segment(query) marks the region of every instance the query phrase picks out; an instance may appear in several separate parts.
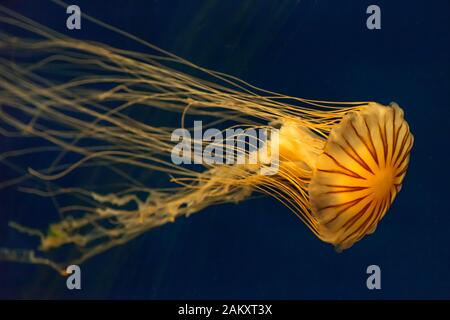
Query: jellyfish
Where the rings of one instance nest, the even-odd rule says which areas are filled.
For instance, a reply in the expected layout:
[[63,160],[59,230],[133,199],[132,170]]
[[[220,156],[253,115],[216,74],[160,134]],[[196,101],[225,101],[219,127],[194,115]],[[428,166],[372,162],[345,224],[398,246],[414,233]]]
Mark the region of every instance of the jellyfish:
[[[258,193],[274,197],[295,214],[317,238],[332,245],[339,251],[347,249],[367,235],[373,233],[400,191],[408,167],[413,138],[401,108],[395,102],[387,105],[369,101],[341,102],[314,100],[289,96],[259,88],[233,76],[204,68],[85,14],[83,18],[143,45],[147,52],[137,52],[113,47],[103,43],[76,39],[61,34],[0,5],[0,22],[13,32],[0,31],[0,134],[3,139],[36,141],[32,147],[6,151],[0,155],[0,164],[17,176],[0,182],[0,188],[15,186],[21,191],[48,198],[54,203],[59,215],[44,231],[11,221],[9,225],[17,231],[39,238],[39,246],[35,250],[0,247],[0,259],[46,265],[64,274],[66,265],[79,264],[104,251],[127,242],[152,229],[223,203],[240,203]],[[172,139],[173,132],[181,127],[190,132],[189,119],[204,119],[206,128],[219,127],[223,129],[239,127],[277,130],[277,135],[268,138],[265,145],[270,151],[266,157],[260,155],[260,150],[238,147],[232,157],[254,157],[257,161],[250,163],[205,163],[195,166],[174,164],[170,157],[177,142]],[[101,170],[108,179],[97,178],[99,185],[85,187],[78,179],[73,186],[73,175],[97,175]],[[45,155],[49,165],[36,168],[33,157]],[[270,168],[272,159],[278,160],[275,174],[261,174],[261,170]],[[68,245],[76,248],[73,254],[60,254]],[[218,153],[218,157],[229,159],[229,154]],[[164,119],[178,119],[178,126]],[[18,29],[20,37],[13,34]]]

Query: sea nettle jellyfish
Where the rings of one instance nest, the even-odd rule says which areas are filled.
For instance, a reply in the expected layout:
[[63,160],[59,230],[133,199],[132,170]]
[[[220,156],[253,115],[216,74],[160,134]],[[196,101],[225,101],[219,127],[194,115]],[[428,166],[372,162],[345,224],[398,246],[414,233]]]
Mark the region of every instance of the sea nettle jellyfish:
[[[260,193],[275,197],[295,213],[318,238],[340,250],[347,249],[368,234],[373,233],[400,190],[407,170],[413,139],[401,108],[395,103],[385,106],[375,102],[328,102],[292,97],[260,89],[234,77],[200,67],[87,15],[83,18],[146,46],[147,54],[114,48],[102,43],[79,40],[60,34],[1,6],[1,22],[9,32],[0,32],[0,133],[3,139],[30,139],[34,145],[22,149],[5,151],[1,156],[2,165],[18,175],[2,182],[0,187],[17,186],[23,191],[51,198],[61,216],[43,232],[11,221],[10,227],[40,239],[39,254],[34,250],[1,248],[1,259],[47,265],[63,273],[67,264],[78,264],[99,253],[128,241],[149,230],[214,205],[224,203],[238,203]],[[206,127],[279,129],[277,139],[268,139],[266,147],[277,143],[277,148],[270,148],[270,159],[278,159],[277,174],[261,174],[261,169],[269,167],[267,160],[260,156],[256,163],[211,163],[193,166],[173,164],[170,157],[176,143],[170,137],[177,127],[189,130],[188,119],[204,121]],[[85,187],[76,176],[83,177],[91,176],[98,184]],[[32,159],[43,156],[49,164],[43,167]],[[77,248],[64,255],[68,245]],[[253,156],[252,152],[240,149],[247,156]],[[174,117],[178,119],[177,126],[172,125]]]

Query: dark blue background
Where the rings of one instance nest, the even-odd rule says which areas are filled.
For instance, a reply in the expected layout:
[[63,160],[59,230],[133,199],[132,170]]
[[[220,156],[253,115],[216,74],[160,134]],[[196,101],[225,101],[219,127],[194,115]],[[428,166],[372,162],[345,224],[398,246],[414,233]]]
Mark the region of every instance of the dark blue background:
[[[45,267],[0,262],[0,298],[102,298],[189,299],[236,298],[273,299],[383,299],[450,298],[450,253],[449,244],[450,222],[449,198],[450,60],[450,0],[424,1],[201,1],[192,0],[156,1],[74,1],[83,11],[203,66],[234,75],[255,85],[289,95],[325,100],[372,100],[384,103],[395,101],[403,107],[415,139],[410,168],[401,192],[374,235],[367,237],[345,252],[337,254],[332,247],[315,238],[299,220],[277,201],[269,198],[254,199],[240,204],[211,207],[191,217],[152,231],[129,243],[93,258],[82,266],[82,291],[68,291],[64,279]],[[65,30],[65,10],[46,1],[9,1],[2,3],[46,25],[75,37],[100,41],[125,49],[146,50],[141,46],[83,20],[81,32]],[[7,219],[16,215],[28,215],[30,219],[43,219],[52,209],[51,203],[35,206],[34,197],[9,189],[1,191],[0,223],[5,227]],[[378,264],[382,271],[382,291],[369,291],[366,287],[366,266]],[[370,31],[366,28],[366,7],[378,3],[382,12],[382,30]],[[4,233],[0,238],[4,243],[11,233],[2,227]]]

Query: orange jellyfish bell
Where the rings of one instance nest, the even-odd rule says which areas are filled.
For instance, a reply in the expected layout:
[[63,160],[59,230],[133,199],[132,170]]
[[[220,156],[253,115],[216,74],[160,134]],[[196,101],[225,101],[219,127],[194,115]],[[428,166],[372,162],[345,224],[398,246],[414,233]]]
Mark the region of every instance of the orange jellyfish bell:
[[389,106],[384,106],[377,103],[370,103],[360,111],[347,113],[342,119],[331,131],[322,153],[318,156],[309,187],[309,198],[312,216],[317,220],[318,235],[323,241],[333,244],[337,250],[347,249],[367,234],[374,232],[378,223],[383,217],[400,190],[408,167],[410,150],[413,144],[413,136],[410,132],[407,122],[403,119],[403,111],[397,104],[393,103]]

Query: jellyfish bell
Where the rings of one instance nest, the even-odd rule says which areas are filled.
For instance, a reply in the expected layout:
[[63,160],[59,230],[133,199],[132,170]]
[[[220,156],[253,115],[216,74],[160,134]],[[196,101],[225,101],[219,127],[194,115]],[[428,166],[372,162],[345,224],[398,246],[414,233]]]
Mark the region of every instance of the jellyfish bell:
[[333,244],[338,251],[347,249],[366,235],[374,232],[378,223],[383,217],[392,203],[400,189],[408,167],[410,150],[413,144],[413,137],[403,116],[403,111],[397,104],[393,103],[387,107],[377,103],[369,103],[359,111],[347,113],[342,119],[331,131],[322,153],[318,156],[309,187],[309,198],[311,214],[318,222],[317,227],[318,235],[321,240]]
[[[384,216],[400,190],[408,167],[410,153],[413,143],[413,137],[403,116],[403,110],[395,103],[386,106],[373,102],[367,102],[346,111],[327,114],[318,121],[304,118],[292,118],[286,117],[282,121],[279,133],[278,147],[279,169],[276,176],[262,177],[252,180],[252,187],[258,186],[269,195],[278,199],[289,207],[319,239],[335,246],[338,252],[350,247],[366,235],[374,232],[378,223]],[[321,117],[320,112],[312,112],[314,116]],[[330,123],[330,127],[323,126]],[[242,181],[250,181],[246,178]]]

